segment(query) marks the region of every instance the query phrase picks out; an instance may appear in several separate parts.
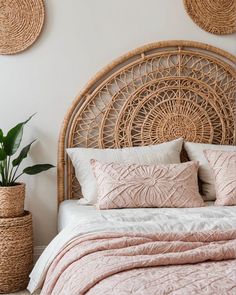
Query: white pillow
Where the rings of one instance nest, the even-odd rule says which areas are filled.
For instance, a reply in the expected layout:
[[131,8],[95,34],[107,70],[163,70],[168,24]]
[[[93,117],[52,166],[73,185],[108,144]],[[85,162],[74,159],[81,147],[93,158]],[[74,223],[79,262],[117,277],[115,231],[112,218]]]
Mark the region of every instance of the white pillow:
[[132,147],[120,149],[103,149],[81,148],[68,148],[67,152],[70,158],[75,169],[75,173],[78,180],[81,186],[83,198],[79,200],[79,204],[95,204],[97,200],[97,190],[96,181],[90,164],[90,160],[93,159],[103,162],[107,163],[112,162],[116,162],[130,164],[138,164],[142,165],[147,164],[171,164],[180,163],[180,153],[182,149],[183,140],[184,139],[181,138],[168,142],[156,145],[140,147]]
[[203,152],[205,150],[209,150],[230,151],[236,151],[236,146],[224,145],[205,144],[188,142],[184,142],[184,147],[188,155],[188,156],[191,161],[198,161],[199,163],[199,177],[202,182],[202,191],[204,200],[215,200],[216,198],[216,193],[215,188],[214,177],[210,166]]

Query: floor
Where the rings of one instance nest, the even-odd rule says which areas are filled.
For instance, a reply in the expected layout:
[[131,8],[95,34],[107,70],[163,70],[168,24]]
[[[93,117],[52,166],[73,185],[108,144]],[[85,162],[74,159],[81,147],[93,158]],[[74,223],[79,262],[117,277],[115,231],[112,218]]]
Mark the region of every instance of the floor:
[[[29,295],[31,294],[27,291],[20,291],[20,292],[5,294],[1,294],[4,295]],[[38,295],[41,293],[38,292],[36,292],[32,295]]]
[[4,294],[7,295],[14,295],[12,294],[17,295],[27,295],[31,294],[27,291],[19,291],[21,292],[14,293]]

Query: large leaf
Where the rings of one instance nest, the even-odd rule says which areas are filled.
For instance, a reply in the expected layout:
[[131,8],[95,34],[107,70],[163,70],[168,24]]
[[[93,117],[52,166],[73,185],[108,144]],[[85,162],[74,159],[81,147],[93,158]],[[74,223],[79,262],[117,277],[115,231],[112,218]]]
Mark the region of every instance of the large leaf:
[[28,167],[23,170],[23,173],[30,175],[34,175],[50,169],[53,168],[54,168],[54,166],[50,164],[39,164],[32,166]]
[[22,149],[18,157],[12,161],[12,166],[14,167],[19,165],[22,161],[22,160],[26,158],[30,149],[31,145],[35,142],[35,140],[33,141]]
[[1,147],[0,150],[0,161],[4,161],[5,160],[7,156],[5,152]]
[[4,142],[3,141],[3,132],[1,128],[0,130],[0,143]]
[[26,121],[18,124],[9,131],[4,139],[3,138],[4,149],[7,155],[10,156],[14,154],[15,154],[19,147],[22,139],[23,134],[23,130],[24,126],[34,115],[33,113],[33,115],[29,117]]

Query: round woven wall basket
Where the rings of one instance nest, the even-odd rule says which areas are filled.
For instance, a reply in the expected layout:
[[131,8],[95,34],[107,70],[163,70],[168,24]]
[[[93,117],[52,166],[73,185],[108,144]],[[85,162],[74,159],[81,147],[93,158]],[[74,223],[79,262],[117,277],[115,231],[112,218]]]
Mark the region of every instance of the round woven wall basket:
[[184,5],[187,12],[193,21],[200,27],[206,31],[215,34],[221,35],[236,32],[236,0],[184,0]]
[[22,51],[26,49],[35,42],[41,31],[44,23],[45,12],[43,0],[0,0],[0,54],[14,54]]

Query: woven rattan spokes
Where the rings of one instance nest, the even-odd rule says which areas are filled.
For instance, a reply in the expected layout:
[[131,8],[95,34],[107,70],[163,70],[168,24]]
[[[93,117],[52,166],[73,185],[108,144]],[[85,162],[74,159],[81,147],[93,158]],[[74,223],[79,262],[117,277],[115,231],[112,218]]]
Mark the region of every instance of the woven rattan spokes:
[[220,144],[229,144],[235,142],[235,125],[233,108],[236,92],[236,84],[235,73],[212,57],[206,55],[180,49],[176,51],[172,51],[142,58],[120,70],[107,80],[105,84],[98,88],[87,98],[87,102],[78,110],[74,130],[72,145],[77,146],[109,148],[145,145],[158,143],[182,136],[187,140]]
[[[81,94],[68,114],[61,134],[60,149],[63,162],[67,164],[62,146],[76,147],[109,148],[136,146],[155,144],[181,137],[189,141],[206,143],[225,144],[236,144],[236,75],[235,70],[236,62],[234,57],[218,49],[199,43],[183,41],[173,41],[148,45],[131,52],[108,67],[95,77]],[[66,171],[64,170],[68,178],[67,189],[68,197],[78,197],[80,189],[69,162]]]

